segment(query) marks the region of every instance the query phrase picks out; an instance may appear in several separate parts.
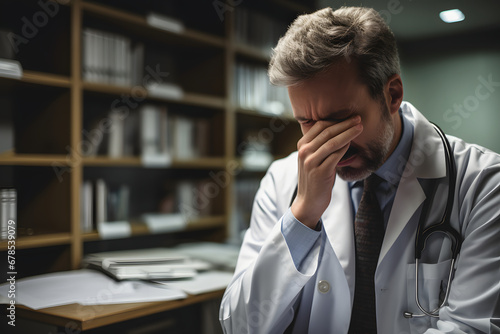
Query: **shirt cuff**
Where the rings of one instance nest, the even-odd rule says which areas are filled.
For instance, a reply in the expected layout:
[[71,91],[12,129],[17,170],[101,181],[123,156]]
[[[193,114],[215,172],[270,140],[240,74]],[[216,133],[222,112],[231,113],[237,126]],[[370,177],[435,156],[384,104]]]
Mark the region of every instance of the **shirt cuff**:
[[284,237],[296,268],[298,269],[303,261],[311,250],[321,234],[321,228],[322,224],[320,219],[315,230],[311,229],[303,224],[295,218],[290,207],[283,217],[281,223],[281,232]]

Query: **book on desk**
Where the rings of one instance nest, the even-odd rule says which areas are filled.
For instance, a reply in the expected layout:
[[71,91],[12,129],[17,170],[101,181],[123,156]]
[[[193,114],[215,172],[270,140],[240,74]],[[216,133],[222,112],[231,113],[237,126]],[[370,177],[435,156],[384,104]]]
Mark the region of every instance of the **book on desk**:
[[99,253],[86,256],[83,261],[84,267],[99,270],[117,280],[160,280],[183,279],[193,278],[199,272],[210,270],[213,266],[208,262],[203,260],[195,259],[183,254],[163,248],[157,248],[153,249]]

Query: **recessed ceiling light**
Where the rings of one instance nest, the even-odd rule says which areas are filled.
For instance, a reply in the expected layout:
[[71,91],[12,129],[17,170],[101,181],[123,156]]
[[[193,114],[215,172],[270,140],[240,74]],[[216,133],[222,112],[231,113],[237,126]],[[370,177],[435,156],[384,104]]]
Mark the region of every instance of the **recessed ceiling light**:
[[451,23],[463,21],[465,18],[463,12],[458,9],[450,9],[452,10],[441,11],[439,15],[442,20],[443,21],[447,23]]

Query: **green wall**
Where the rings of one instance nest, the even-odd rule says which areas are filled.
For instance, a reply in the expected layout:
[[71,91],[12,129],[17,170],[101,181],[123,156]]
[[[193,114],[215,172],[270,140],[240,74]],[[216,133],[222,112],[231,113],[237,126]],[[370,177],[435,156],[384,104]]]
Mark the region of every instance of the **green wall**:
[[404,99],[414,105],[430,120],[441,126],[446,133],[460,137],[469,142],[478,144],[500,153],[500,51],[468,50],[461,51],[455,48],[449,52],[441,51],[438,56],[432,52],[426,55],[420,55],[416,52],[406,54],[401,56],[402,73],[404,89]]

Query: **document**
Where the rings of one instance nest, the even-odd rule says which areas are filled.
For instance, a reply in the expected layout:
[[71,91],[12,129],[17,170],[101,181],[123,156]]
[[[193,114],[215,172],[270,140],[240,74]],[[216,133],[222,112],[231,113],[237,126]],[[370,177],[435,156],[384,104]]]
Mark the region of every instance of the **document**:
[[[128,281],[118,282],[100,272],[87,269],[48,274],[22,279],[16,282],[16,302],[34,309],[38,309],[68,304],[78,303],[84,305],[98,305],[122,303],[163,301],[187,298],[186,293],[173,287],[164,288],[148,282],[138,281]],[[7,296],[9,289],[9,283],[0,285],[0,295]]]

